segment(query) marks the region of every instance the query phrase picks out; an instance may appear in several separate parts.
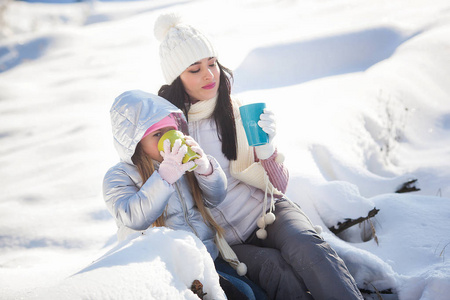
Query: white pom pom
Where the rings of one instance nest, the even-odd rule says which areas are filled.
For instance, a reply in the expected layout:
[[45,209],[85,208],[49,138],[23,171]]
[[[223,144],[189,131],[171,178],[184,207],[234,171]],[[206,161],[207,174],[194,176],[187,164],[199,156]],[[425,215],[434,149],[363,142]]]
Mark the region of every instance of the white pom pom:
[[271,212],[267,214],[266,215],[264,218],[265,224],[269,225],[272,224],[275,220],[276,219],[275,215]]
[[242,262],[237,266],[236,270],[238,274],[238,275],[243,276],[247,273],[247,266],[243,263]]
[[264,217],[260,217],[259,219],[258,217],[257,224],[258,228],[262,228],[261,229],[265,228],[265,219]]
[[177,14],[173,13],[169,13],[167,14],[163,14],[159,16],[155,23],[154,30],[154,34],[158,41],[163,41],[168,32],[171,28],[176,26],[177,24],[181,23],[181,18],[182,17]]
[[256,233],[256,234],[258,238],[263,240],[267,238],[267,231],[264,229],[259,229]]
[[319,225],[315,225],[314,228],[318,234],[321,234],[323,230],[321,226]]

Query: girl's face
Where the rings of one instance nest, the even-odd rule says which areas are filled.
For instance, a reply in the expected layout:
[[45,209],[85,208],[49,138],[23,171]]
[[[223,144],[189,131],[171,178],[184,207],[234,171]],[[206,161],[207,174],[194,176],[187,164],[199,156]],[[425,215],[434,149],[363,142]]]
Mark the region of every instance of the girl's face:
[[148,135],[143,139],[140,141],[143,151],[152,159],[161,163],[163,159],[157,146],[160,139],[162,135],[163,135],[168,131],[175,129],[174,127],[164,127],[153,132]]
[[216,96],[220,82],[220,70],[215,57],[208,58],[205,58],[190,65],[180,76],[180,78],[187,93],[190,97],[193,104],[198,101],[208,100]]

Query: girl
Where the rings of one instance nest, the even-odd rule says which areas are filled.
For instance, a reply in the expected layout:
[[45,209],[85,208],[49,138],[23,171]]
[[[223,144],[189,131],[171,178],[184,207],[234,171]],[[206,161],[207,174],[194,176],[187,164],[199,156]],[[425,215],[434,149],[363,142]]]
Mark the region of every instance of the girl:
[[[221,284],[228,296],[232,293],[244,293],[246,297],[237,299],[255,299],[251,288],[235,273],[225,270],[226,265],[218,256],[219,250],[215,243],[216,231],[220,237],[223,231],[206,209],[216,207],[225,199],[227,182],[224,172],[212,156],[207,156],[192,137],[186,136],[186,141],[201,158],[183,164],[182,160],[187,151],[187,145],[181,146],[181,139],[176,140],[171,150],[169,140],[164,140],[164,151],[159,152],[157,145],[160,138],[166,131],[174,129],[187,133],[187,124],[181,111],[163,98],[140,91],[128,91],[116,98],[110,111],[115,147],[119,154],[121,161],[107,171],[103,182],[104,199],[110,212],[114,216],[118,229],[118,236],[121,241],[132,232],[144,230],[151,226],[166,226],[175,230],[183,230],[194,233],[204,244],[215,262],[217,271],[239,289],[239,292],[229,288],[228,282],[221,277]],[[185,172],[193,167],[197,165],[193,172]]]
[[[276,132],[274,114],[266,109],[262,115],[259,124],[269,136],[269,144],[250,148],[247,143],[238,108],[241,105],[230,97],[232,72],[218,63],[216,50],[208,39],[197,29],[181,22],[176,14],[161,15],[155,23],[155,35],[161,43],[160,48],[161,67],[167,84],[161,87],[159,95],[169,100],[184,112],[189,122],[189,132],[206,152],[216,157],[228,179],[227,194],[224,201],[211,210],[215,219],[224,230],[226,239],[241,260],[247,264],[249,278],[260,285],[272,299],[362,299],[361,294],[344,263],[335,252],[318,234],[308,218],[299,208],[284,195],[288,180],[288,173],[274,144],[274,139]],[[275,199],[266,195],[275,194]]]

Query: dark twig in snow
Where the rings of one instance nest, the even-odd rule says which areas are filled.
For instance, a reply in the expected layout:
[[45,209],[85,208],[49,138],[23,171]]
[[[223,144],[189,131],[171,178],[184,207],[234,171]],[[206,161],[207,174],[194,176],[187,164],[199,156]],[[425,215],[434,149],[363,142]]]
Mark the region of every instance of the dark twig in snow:
[[374,208],[370,211],[369,212],[367,217],[361,217],[357,219],[348,219],[347,218],[345,222],[340,222],[336,225],[339,227],[334,226],[329,228],[329,230],[335,234],[338,234],[346,229],[350,228],[352,226],[363,222],[373,217],[378,213],[379,209]]

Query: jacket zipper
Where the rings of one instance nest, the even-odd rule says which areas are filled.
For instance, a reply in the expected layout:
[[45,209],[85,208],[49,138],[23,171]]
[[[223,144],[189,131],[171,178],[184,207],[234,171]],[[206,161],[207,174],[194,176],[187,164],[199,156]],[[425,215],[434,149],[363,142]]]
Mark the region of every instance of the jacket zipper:
[[234,235],[237,240],[241,242],[239,243],[244,243],[244,242],[239,236],[237,232],[233,226],[229,223],[222,212],[218,209],[216,209],[220,214],[221,215],[223,220],[227,223],[230,228],[231,228]]
[[187,207],[183,197],[182,196],[177,183],[176,182],[172,185],[174,185],[180,200],[180,202],[181,202],[184,215],[185,220],[187,224],[191,229],[196,236],[199,237],[198,233],[197,232],[193,226],[191,224],[188,217],[187,211]]

